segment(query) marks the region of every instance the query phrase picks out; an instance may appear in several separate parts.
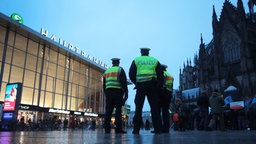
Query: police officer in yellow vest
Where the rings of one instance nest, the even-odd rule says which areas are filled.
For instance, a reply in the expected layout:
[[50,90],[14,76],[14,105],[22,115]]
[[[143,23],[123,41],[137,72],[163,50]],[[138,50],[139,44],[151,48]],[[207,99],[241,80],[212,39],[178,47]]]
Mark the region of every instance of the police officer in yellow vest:
[[115,132],[118,133],[125,133],[127,132],[122,129],[122,120],[121,109],[123,104],[123,100],[127,100],[128,98],[128,94],[127,81],[126,74],[122,67],[119,66],[120,62],[120,58],[111,58],[113,66],[105,71],[103,79],[103,87],[106,98],[106,108],[104,126],[105,124],[105,133],[110,133],[111,127],[110,122],[111,124],[111,118],[114,107],[115,109],[115,123],[116,127]]
[[160,94],[161,94],[160,98],[160,102],[159,107],[160,105],[160,111],[162,119],[163,125],[162,132],[165,133],[169,133],[170,123],[170,119],[169,108],[172,96],[173,87],[173,83],[174,79],[167,71],[166,68],[169,66],[162,64],[162,66],[164,73],[164,84],[163,86],[160,90]]
[[162,125],[160,115],[158,108],[158,100],[157,87],[159,87],[163,85],[163,72],[161,66],[161,65],[157,59],[148,55],[150,50],[149,48],[141,48],[141,56],[138,57],[134,59],[130,67],[129,71],[129,75],[130,79],[135,85],[136,90],[135,103],[135,114],[133,120],[134,127],[133,132],[133,134],[139,134],[139,131],[141,126],[142,116],[142,112],[145,99],[146,95],[148,100],[151,110],[152,120],[154,129],[156,134],[162,133],[161,132]]

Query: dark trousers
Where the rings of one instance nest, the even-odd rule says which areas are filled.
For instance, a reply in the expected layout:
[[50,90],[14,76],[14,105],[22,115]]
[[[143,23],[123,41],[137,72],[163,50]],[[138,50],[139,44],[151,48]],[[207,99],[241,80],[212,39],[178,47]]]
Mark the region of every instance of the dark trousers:
[[200,129],[205,130],[207,129],[209,122],[209,112],[208,107],[204,106],[201,106],[200,108],[201,116],[201,120],[199,124]]
[[156,82],[152,80],[152,81],[137,83],[136,88],[137,86],[137,89],[135,99],[135,114],[133,119],[134,127],[134,131],[139,131],[141,126],[142,116],[142,111],[145,99],[146,95],[151,109],[152,120],[154,129],[156,133],[159,132],[160,132],[162,126],[161,125],[161,120],[158,105],[159,101],[158,100],[157,91]]
[[116,108],[115,115],[115,123],[117,132],[122,130],[122,117],[121,112],[122,104],[122,100],[124,93],[121,89],[107,89],[105,95],[106,93],[106,106],[105,119],[104,124],[105,126],[105,130],[110,130],[111,126],[110,124],[111,122],[111,118],[113,111],[114,108]]
[[172,92],[165,89],[164,89],[160,90],[161,97],[160,95],[159,99],[160,101],[159,105],[159,109],[162,120],[161,120],[163,124],[162,131],[165,132],[169,132],[170,124],[170,120],[169,107],[172,96]]
[[219,112],[221,113],[214,113],[213,112],[212,117],[209,123],[208,127],[213,128],[214,124],[216,127],[216,123],[218,119],[219,121],[219,128],[220,130],[224,130],[225,129],[224,118],[223,112]]

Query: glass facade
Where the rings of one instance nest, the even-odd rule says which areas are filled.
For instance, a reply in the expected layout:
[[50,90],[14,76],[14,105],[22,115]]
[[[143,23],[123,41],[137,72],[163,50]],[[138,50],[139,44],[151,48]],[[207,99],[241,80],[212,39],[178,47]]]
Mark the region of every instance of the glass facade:
[[50,108],[81,112],[90,112],[98,114],[104,114],[104,100],[102,86],[102,77],[105,69],[94,65],[86,61],[63,50],[49,40],[47,43],[39,37],[34,38],[30,38],[29,31],[25,30],[14,30],[17,28],[11,28],[5,24],[0,24],[0,69],[1,85],[0,92],[1,90],[0,101],[4,102],[5,88],[7,83],[19,82],[23,83],[23,90],[21,100],[21,104],[41,107],[44,108]]

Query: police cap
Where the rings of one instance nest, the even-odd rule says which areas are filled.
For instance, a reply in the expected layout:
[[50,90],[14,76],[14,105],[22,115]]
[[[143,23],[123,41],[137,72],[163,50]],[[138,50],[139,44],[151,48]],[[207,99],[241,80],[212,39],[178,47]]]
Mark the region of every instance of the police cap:
[[168,68],[168,66],[164,64],[161,65],[165,68]]
[[147,52],[151,50],[150,48],[140,48],[141,52],[143,51]]
[[119,62],[120,60],[120,58],[112,58],[112,60],[111,58],[112,62]]

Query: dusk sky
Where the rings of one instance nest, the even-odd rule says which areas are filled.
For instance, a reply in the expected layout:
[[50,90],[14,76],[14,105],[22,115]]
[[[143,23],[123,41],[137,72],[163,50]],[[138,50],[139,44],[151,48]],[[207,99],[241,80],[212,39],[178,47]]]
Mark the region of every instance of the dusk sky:
[[[213,4],[215,7],[216,13],[219,18],[225,0],[189,0],[185,1],[177,0],[71,0],[28,0],[24,1],[18,0],[1,0],[0,8],[0,12],[8,16],[13,13],[17,13],[21,15],[24,21],[24,25],[40,33],[41,27],[48,31],[50,35],[54,35],[67,41],[78,47],[91,56],[97,58],[111,67],[111,58],[116,57],[121,58],[120,66],[124,68],[128,77],[129,68],[133,59],[140,55],[140,47],[151,47],[150,55],[158,59],[160,63],[168,65],[167,71],[174,77],[174,89],[178,89],[179,85],[179,76],[180,68],[183,68],[183,63],[189,59],[193,62],[194,55],[198,53],[200,42],[200,36],[202,32],[204,44],[208,44],[212,38],[212,20]],[[135,90],[133,90],[133,86],[129,86],[129,96],[128,103],[131,107],[132,112],[135,108],[134,103]],[[147,100],[144,106],[144,111],[150,111]],[[243,0],[245,11],[248,12],[247,4],[248,0]],[[229,0],[236,8],[238,0]]]

